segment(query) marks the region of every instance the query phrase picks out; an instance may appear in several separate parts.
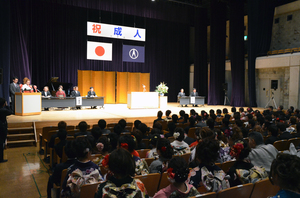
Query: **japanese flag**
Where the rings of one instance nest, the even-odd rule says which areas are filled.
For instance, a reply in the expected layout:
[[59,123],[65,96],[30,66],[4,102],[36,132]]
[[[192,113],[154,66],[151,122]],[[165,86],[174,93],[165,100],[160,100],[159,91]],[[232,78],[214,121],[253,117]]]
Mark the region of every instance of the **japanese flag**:
[[87,41],[87,59],[98,60],[103,60],[112,61],[112,43],[94,42]]

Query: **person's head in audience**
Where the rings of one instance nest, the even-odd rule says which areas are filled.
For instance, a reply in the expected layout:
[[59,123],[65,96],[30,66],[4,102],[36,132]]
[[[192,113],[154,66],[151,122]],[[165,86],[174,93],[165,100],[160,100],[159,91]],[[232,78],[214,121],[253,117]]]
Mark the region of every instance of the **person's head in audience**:
[[136,143],[139,144],[142,142],[143,135],[141,131],[140,130],[136,130],[136,131],[130,133],[136,138]]
[[271,113],[273,110],[273,106],[269,106],[268,109]]
[[257,125],[256,124],[253,128],[253,132],[254,131],[258,132],[263,133],[262,128],[261,126]]
[[149,130],[149,128],[146,124],[142,123],[140,125],[139,123],[138,129],[142,132],[145,137],[146,135],[146,134]]
[[231,148],[230,155],[236,159],[238,161],[242,161],[248,157],[250,152],[251,152],[251,149],[248,144],[247,141],[241,140],[239,140],[234,143],[234,144]]
[[252,113],[253,111],[252,107],[248,107],[247,110],[248,113]]
[[43,89],[44,92],[48,92],[49,90],[48,86],[45,86]]
[[173,183],[173,185],[177,186],[181,185],[185,185],[186,180],[188,179],[189,173],[190,172],[189,169],[188,165],[185,159],[181,157],[177,156],[176,156],[170,160],[168,164],[167,175],[168,173],[168,178],[170,178],[169,182]]
[[120,148],[113,151],[112,152],[109,156],[108,165],[109,170],[113,173],[113,176],[117,179],[122,179],[128,177],[134,177],[135,175],[135,171],[136,165],[134,160],[131,155],[126,149]]
[[243,122],[241,120],[237,120],[235,121],[237,126],[237,127],[242,128],[243,126]]
[[258,132],[254,131],[255,132],[252,132],[248,134],[249,140],[249,146],[252,148],[254,148],[259,145],[263,145],[264,144],[264,140],[262,134]]
[[230,122],[229,123],[229,119],[225,118],[222,120],[223,125],[226,127],[228,127]]
[[197,122],[201,122],[202,120],[202,116],[200,115],[199,114],[196,118]]
[[181,118],[184,118],[185,112],[184,110],[180,110],[179,114]]
[[85,121],[81,121],[78,126],[81,133],[82,132],[86,132],[88,127],[87,123]]
[[174,153],[173,148],[172,148],[170,143],[168,139],[163,138],[159,138],[161,139],[158,139],[157,144],[157,152],[160,157],[161,158],[165,160],[170,160],[172,157]]
[[248,122],[249,128],[252,129],[256,126],[256,122],[252,119],[251,118]]
[[231,117],[231,115],[227,114],[226,113],[224,118],[228,119],[229,121]]
[[137,129],[142,122],[139,120],[135,120],[134,123],[134,128]]
[[251,114],[247,114],[246,116],[248,121],[253,119],[253,115]]
[[185,136],[184,133],[185,133],[183,129],[181,127],[177,127],[177,129],[176,127],[173,135],[174,139],[180,142],[184,140]]
[[289,108],[293,114],[294,111],[294,107],[293,106],[289,106],[291,107]]
[[240,120],[240,112],[235,112],[233,116],[235,120],[235,121]]
[[209,139],[213,139],[215,138],[215,134],[214,131],[209,128],[205,127],[203,127],[200,129],[199,136],[201,137],[198,137],[202,140],[207,138]]
[[189,118],[189,122],[191,127],[193,127],[195,124],[195,118],[193,116]]
[[242,140],[243,138],[243,134],[240,128],[238,127],[233,127],[231,133],[232,133],[229,137],[229,145],[232,146],[234,142],[239,141],[237,140]]
[[215,121],[217,117],[215,114],[213,114],[210,116],[211,118],[212,119]]
[[[272,184],[278,186],[282,189],[286,191],[291,191],[297,193],[298,193],[298,195],[292,196],[285,196],[288,197],[300,197],[300,179],[299,181],[300,175],[300,158],[295,155],[286,154],[282,153],[279,153],[276,158],[272,163],[269,176],[270,180]],[[277,196],[280,197],[282,196]]]
[[196,149],[196,156],[197,158],[200,162],[202,164],[211,166],[212,165],[215,163],[219,156],[219,150],[220,148],[219,143],[217,140],[213,140],[208,138],[204,139],[202,140],[204,141],[200,141]]
[[216,113],[218,114],[216,115],[221,115],[222,113],[221,109],[217,109]]
[[123,148],[127,150],[131,153],[133,152],[137,145],[136,140],[135,142],[135,138],[130,135],[122,135],[124,136],[120,136],[119,139],[118,147],[121,148]]
[[98,152],[96,147],[97,141],[92,135],[87,135],[86,138],[89,142],[92,148],[92,149],[91,153],[94,154],[96,152]]
[[58,130],[62,129],[66,129],[67,125],[67,123],[63,121],[60,121],[58,124]]
[[65,153],[68,159],[72,159],[76,158],[76,152],[74,147],[73,146],[73,141],[75,140],[70,140],[72,141],[67,141],[65,147]]
[[98,150],[102,155],[106,155],[112,151],[112,147],[108,137],[104,136],[100,137],[96,146]]
[[214,120],[211,118],[209,118],[206,122],[207,125],[210,129],[214,129]]
[[227,108],[223,108],[223,111],[222,111],[224,115],[228,114],[228,109]]
[[156,134],[161,134],[162,133],[160,129],[156,128],[154,128],[152,129],[150,134],[153,134],[151,135]]
[[157,113],[157,117],[160,118],[162,118],[163,114],[163,112],[162,111],[158,111]]
[[283,110],[283,106],[281,105],[279,105],[277,109],[278,111],[282,111]]
[[231,110],[232,113],[235,113],[236,111],[236,107],[232,107]]
[[286,125],[284,123],[278,122],[277,125],[278,129],[279,127],[280,133],[284,133],[282,132],[286,131]]
[[203,110],[201,111],[201,115],[203,119],[203,120],[207,120],[209,116],[207,112]]
[[244,113],[244,108],[242,107],[240,107],[239,110],[240,113]]
[[295,112],[295,114],[298,114],[296,115],[300,114],[300,110],[298,109],[296,109]]
[[162,124],[158,122],[155,122],[155,125],[154,123],[153,128],[156,128],[160,130],[161,132],[162,128]]
[[118,124],[114,126],[114,131],[117,135],[121,136],[120,135],[123,131],[123,129],[120,124]]
[[187,123],[189,118],[189,116],[190,115],[186,114],[184,116],[184,123]]
[[90,91],[93,92],[94,90],[94,88],[92,87],[90,87]]
[[149,142],[152,147],[152,148],[156,148],[158,140],[160,139],[160,134],[155,133],[157,134],[152,134],[149,140]]
[[291,117],[290,120],[290,124],[292,125],[296,125],[297,123],[297,121],[295,117]]
[[124,130],[126,126],[126,122],[125,119],[121,119],[121,121],[120,119],[118,123],[122,128],[122,130]]
[[73,142],[73,146],[75,150],[77,159],[78,160],[82,162],[87,162],[90,157],[92,151],[92,147],[89,142],[87,138],[83,137],[78,137],[80,138],[76,138]]
[[271,135],[275,137],[279,136],[278,135],[278,130],[279,130],[277,126],[273,124],[269,126],[268,129],[268,130],[270,134]]
[[195,116],[196,115],[196,111],[193,109],[191,109],[190,112],[190,116]]
[[175,123],[171,122],[169,122],[168,125],[169,132],[171,135],[172,137],[173,135],[176,127]]
[[57,134],[58,138],[59,136],[60,141],[62,141],[66,140],[67,136],[67,131],[64,129],[60,129]]
[[215,112],[212,108],[209,112],[210,117],[211,116],[215,114]]
[[178,121],[178,116],[175,114],[173,114],[172,117],[172,121],[175,123],[179,122]]
[[257,121],[260,126],[261,126],[265,123],[265,119],[261,116],[259,117],[257,117]]
[[171,111],[172,110],[167,110],[165,114],[166,114],[166,117],[170,117]]
[[116,149],[118,144],[118,140],[119,136],[114,132],[110,133],[108,135],[108,141],[110,142],[111,146],[111,150],[115,150]]
[[[224,133],[219,129],[215,130],[214,136],[215,134],[216,136],[216,139],[220,142],[227,143],[228,143],[228,140],[225,136],[224,138]],[[211,139],[215,139],[215,138],[211,138]]]
[[98,125],[101,130],[105,129],[106,127],[106,121],[103,119],[101,119],[98,121]]
[[95,140],[98,141],[99,137],[100,138],[102,134],[100,127],[94,127],[93,129],[92,127],[91,133]]

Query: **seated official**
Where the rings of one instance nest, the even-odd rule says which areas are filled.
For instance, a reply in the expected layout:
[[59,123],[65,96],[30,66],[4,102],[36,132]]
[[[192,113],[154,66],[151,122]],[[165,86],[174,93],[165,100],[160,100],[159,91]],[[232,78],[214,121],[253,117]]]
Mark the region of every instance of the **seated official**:
[[[50,94],[48,86],[45,86],[41,94],[42,98],[50,98],[51,96],[51,94]],[[48,108],[44,108],[44,110],[48,111],[50,109]]]
[[26,76],[23,80],[24,85],[23,83],[21,90],[22,88],[22,92],[26,93],[30,93],[33,92],[33,88],[31,84],[30,86],[30,81]]
[[[88,97],[97,97],[96,93],[95,92],[93,87],[90,87],[90,91],[88,93]],[[95,106],[90,107],[93,109],[94,109],[98,108]]]
[[56,97],[66,97],[66,95],[64,91],[63,92],[63,87],[61,86],[59,86],[59,88],[57,92],[56,93]]
[[[185,96],[184,89],[181,89],[180,92],[179,91],[177,98],[178,96],[178,100],[179,102],[179,98]],[[186,104],[185,106],[187,106]],[[182,106],[183,106],[183,105],[182,104]]]
[[[197,93],[196,88],[193,88],[193,92],[191,92],[190,96],[194,97],[197,96],[198,96],[198,91]],[[196,106],[197,107],[199,105],[193,105],[193,107]]]
[[73,91],[71,93],[72,98],[73,97],[77,97],[81,96],[79,91],[78,90],[78,86],[75,86]]

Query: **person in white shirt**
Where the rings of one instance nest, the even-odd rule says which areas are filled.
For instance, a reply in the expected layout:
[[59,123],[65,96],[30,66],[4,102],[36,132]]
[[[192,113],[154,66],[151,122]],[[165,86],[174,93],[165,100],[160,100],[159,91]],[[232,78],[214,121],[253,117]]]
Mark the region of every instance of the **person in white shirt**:
[[41,94],[43,98],[50,97],[51,97],[51,94],[50,94],[48,86],[45,86]]
[[181,127],[177,127],[174,132],[173,136],[175,140],[171,143],[172,146],[174,150],[174,154],[177,155],[181,155],[186,153],[190,153],[190,149],[188,144],[187,143],[183,141],[185,137],[184,132],[184,131]]
[[24,83],[22,87],[22,92],[32,92],[33,90],[32,85],[30,85],[30,81],[26,76],[23,80],[23,84]]

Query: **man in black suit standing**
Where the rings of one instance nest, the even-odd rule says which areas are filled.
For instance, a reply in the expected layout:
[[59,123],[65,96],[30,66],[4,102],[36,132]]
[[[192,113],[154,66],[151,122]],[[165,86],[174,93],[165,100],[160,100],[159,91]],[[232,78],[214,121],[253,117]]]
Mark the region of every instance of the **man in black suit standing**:
[[6,117],[12,114],[12,112],[7,105],[7,103],[5,99],[4,98],[0,98],[0,163],[5,162],[7,162],[8,161],[3,159],[4,155],[4,153],[3,155],[5,143],[7,136],[7,130],[8,132],[7,125],[7,119]]
[[[71,92],[71,96],[74,97],[80,97],[81,96],[79,91],[78,90],[78,86],[75,86],[73,91]],[[80,106],[76,106],[76,109],[81,109],[81,107]]]
[[20,92],[20,86],[18,84],[18,79],[19,78],[15,77],[14,76],[13,81],[10,85],[9,89],[10,91],[10,95],[11,101],[10,105],[13,112],[14,114],[15,112],[15,93]]
[[[88,97],[97,97],[96,93],[95,92],[93,87],[90,87],[90,91],[88,93]],[[95,106],[90,107],[93,109],[97,109],[97,107]]]
[[[191,92],[190,96],[194,97],[197,96],[198,96],[198,92],[196,92],[196,88],[193,88],[193,92]],[[193,105],[193,107],[196,106],[197,107],[199,105]]]

